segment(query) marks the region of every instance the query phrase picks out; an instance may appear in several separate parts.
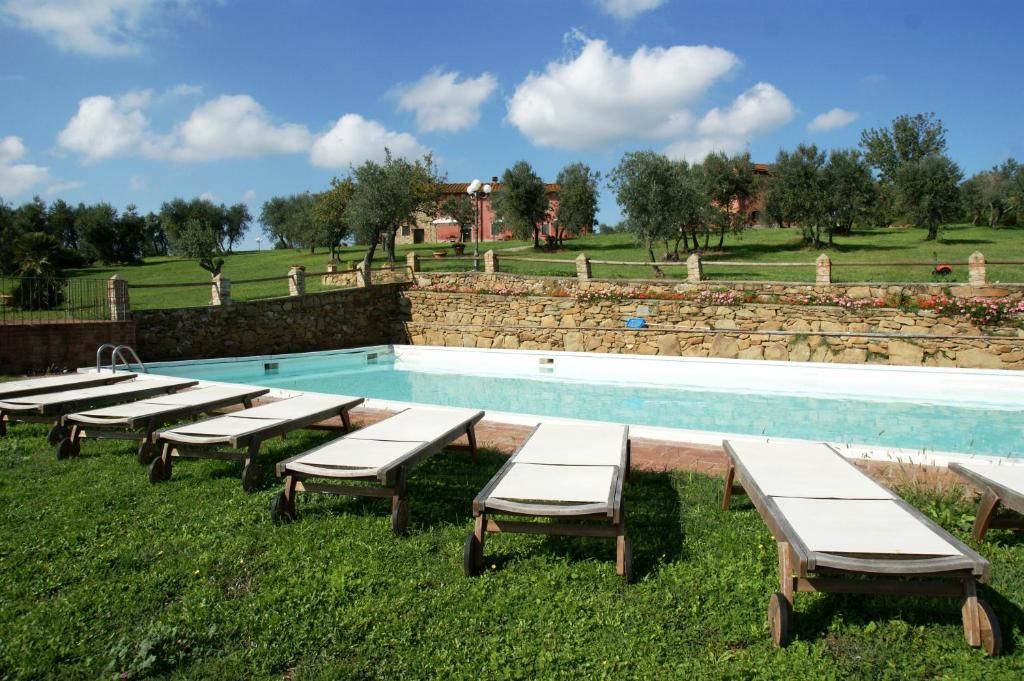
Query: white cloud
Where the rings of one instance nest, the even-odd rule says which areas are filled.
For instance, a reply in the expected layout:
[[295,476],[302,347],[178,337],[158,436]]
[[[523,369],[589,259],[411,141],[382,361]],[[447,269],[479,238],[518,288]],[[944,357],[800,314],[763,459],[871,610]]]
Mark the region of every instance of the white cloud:
[[627,20],[644,12],[656,9],[664,4],[666,0],[595,0],[602,11],[620,20]]
[[159,144],[153,139],[148,120],[140,108],[129,105],[138,101],[137,97],[122,96],[117,99],[103,95],[84,98],[80,101],[78,110],[58,136],[58,142],[61,147],[79,153],[89,162],[128,154],[155,155]]
[[417,125],[420,131],[425,132],[436,130],[455,131],[474,126],[479,122],[481,106],[497,87],[497,81],[493,75],[484,73],[475,78],[459,80],[459,72],[445,72],[435,69],[413,84],[399,84],[392,93],[398,98],[398,110],[414,111]]
[[203,201],[216,202],[216,195],[210,192],[206,191],[200,194],[198,198]]
[[297,124],[275,125],[261,105],[248,95],[224,95],[200,105],[192,113],[189,118],[174,131],[169,158],[181,161],[206,161],[230,158],[251,158],[271,154],[299,153],[307,150],[311,142],[311,135],[305,126]]
[[718,151],[730,154],[738,152],[745,148],[753,137],[774,131],[791,121],[797,111],[785,94],[769,83],[762,82],[755,85],[738,96],[728,107],[710,109],[697,124],[695,137],[681,139],[668,146],[666,153],[673,158],[685,158],[692,161],[701,161],[709,152]]
[[20,162],[27,153],[27,149],[20,137],[14,136],[0,137],[0,198],[7,200],[23,195],[42,186],[42,192],[51,195],[83,186],[84,183],[77,181],[64,181],[52,176],[47,167]]
[[77,152],[88,162],[123,156],[140,156],[162,160],[193,161],[209,161],[230,158],[248,158],[277,153],[299,153],[307,151],[311,143],[311,135],[305,126],[294,124],[275,125],[263,107],[248,95],[222,96],[204,103],[194,109],[188,119],[165,135],[154,131],[143,109],[152,101],[152,91],[145,90],[126,93],[116,98],[100,95],[81,99],[78,110],[58,136],[58,142],[63,148]]
[[256,193],[254,189],[250,188],[243,193],[240,198],[241,202],[248,204],[252,203],[256,197]]
[[339,118],[332,128],[314,141],[310,154],[310,160],[314,165],[330,168],[336,168],[358,164],[366,160],[383,161],[385,148],[389,149],[393,156],[410,158],[422,155],[427,151],[412,135],[388,130],[378,122],[366,119],[357,114],[349,113]]
[[141,31],[143,22],[156,6],[155,0],[4,0],[0,6],[0,18],[13,25],[42,35],[61,50],[97,56],[128,56],[141,52]]
[[852,123],[859,117],[859,113],[846,110],[836,107],[827,112],[820,114],[810,121],[806,129],[811,132],[826,131],[844,127]]
[[548,63],[543,73],[532,73],[518,86],[508,104],[508,118],[533,144],[570,149],[594,148],[640,137],[661,139],[679,136],[691,126],[694,118],[688,107],[697,102],[715,82],[739,64],[739,59],[729,51],[709,46],[640,47],[628,58],[615,54],[604,41],[575,33],[569,37],[580,40],[582,47],[573,58]]
[[202,93],[203,89],[201,86],[187,83],[181,83],[167,89],[164,94],[165,96],[172,97],[183,97],[197,95]]

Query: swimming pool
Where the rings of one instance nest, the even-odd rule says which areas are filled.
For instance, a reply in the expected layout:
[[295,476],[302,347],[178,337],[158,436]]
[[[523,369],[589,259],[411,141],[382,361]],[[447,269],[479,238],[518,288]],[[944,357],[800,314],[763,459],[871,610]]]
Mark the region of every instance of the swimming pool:
[[423,403],[478,408],[493,412],[598,420],[699,432],[722,433],[815,440],[886,449],[1024,458],[1024,373],[1005,371],[777,362],[581,353],[404,346],[380,346],[353,350],[153,364],[153,373],[276,388],[362,396],[391,403]]

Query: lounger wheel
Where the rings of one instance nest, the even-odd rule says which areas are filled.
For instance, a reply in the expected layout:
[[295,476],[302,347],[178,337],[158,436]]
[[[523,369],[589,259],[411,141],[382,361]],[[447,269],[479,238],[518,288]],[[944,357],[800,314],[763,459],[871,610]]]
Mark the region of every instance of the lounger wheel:
[[54,446],[58,445],[60,441],[66,437],[66,429],[61,425],[55,424],[48,430],[47,437],[48,444]]
[[393,507],[391,517],[391,523],[392,529],[395,535],[400,536],[404,535],[407,531],[410,513],[408,502],[404,499],[399,498]]
[[272,498],[270,504],[270,513],[272,521],[279,524],[289,523],[294,520],[294,515],[290,509],[286,499],[284,491],[281,491]]
[[63,438],[56,444],[56,455],[58,460],[62,460],[76,456],[80,453],[80,444],[77,440],[73,441],[69,438]]
[[137,459],[140,465],[150,465],[157,453],[156,448],[154,444],[145,440],[139,443],[137,451]]
[[253,492],[258,488],[260,475],[260,469],[258,465],[254,463],[250,463],[243,466],[242,477],[242,485],[245,492]]
[[769,628],[773,642],[778,647],[785,647],[790,641],[792,623],[793,617],[792,606],[789,601],[781,592],[774,592],[770,598],[768,609],[768,620]]
[[981,639],[981,649],[989,656],[994,657],[1001,655],[1003,641],[1000,626],[997,618],[991,607],[985,600],[978,598],[976,602],[978,609]]
[[171,470],[164,466],[162,458],[157,457],[150,463],[149,472],[149,479],[152,484],[155,484],[169,480],[171,476]]
[[481,573],[483,564],[483,547],[475,534],[471,532],[467,536],[464,547],[464,575],[468,577],[478,576]]

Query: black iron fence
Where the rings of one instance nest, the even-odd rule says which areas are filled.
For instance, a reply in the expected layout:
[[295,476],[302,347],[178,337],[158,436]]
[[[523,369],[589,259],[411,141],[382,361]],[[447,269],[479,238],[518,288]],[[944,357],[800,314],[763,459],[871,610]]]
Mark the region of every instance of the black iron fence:
[[86,320],[105,320],[110,318],[110,309],[107,297],[107,279],[85,278],[12,277],[0,277],[0,323],[48,322]]

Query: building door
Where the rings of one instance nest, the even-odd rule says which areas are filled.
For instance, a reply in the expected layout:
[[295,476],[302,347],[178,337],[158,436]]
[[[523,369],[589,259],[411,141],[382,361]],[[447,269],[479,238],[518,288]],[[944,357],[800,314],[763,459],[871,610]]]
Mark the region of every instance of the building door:
[[413,231],[413,244],[420,244],[424,242],[424,230],[421,228],[414,228]]

